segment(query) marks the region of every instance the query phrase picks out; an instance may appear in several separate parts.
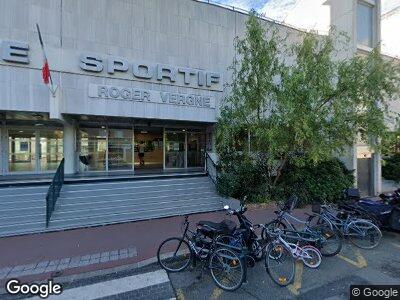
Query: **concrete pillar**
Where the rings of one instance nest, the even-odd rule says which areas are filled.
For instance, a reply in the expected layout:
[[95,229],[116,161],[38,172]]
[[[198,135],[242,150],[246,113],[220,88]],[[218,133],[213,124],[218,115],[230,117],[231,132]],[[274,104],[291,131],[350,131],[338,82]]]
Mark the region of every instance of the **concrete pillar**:
[[71,124],[66,122],[64,123],[63,140],[63,153],[65,161],[64,164],[64,170],[65,174],[72,174],[76,173],[76,127],[74,123]]
[[382,191],[382,183],[381,158],[381,154],[379,153],[374,153],[372,156],[372,160],[373,166],[372,170],[373,174],[373,183],[372,181],[373,187],[373,193],[375,196],[380,194]]
[[352,146],[347,148],[343,156],[340,156],[339,158],[345,165],[348,170],[352,170],[353,171],[354,179],[354,187],[357,187],[357,146],[355,145]]
[[5,124],[4,123],[0,123],[0,175],[5,175],[8,171],[8,143],[7,128]]

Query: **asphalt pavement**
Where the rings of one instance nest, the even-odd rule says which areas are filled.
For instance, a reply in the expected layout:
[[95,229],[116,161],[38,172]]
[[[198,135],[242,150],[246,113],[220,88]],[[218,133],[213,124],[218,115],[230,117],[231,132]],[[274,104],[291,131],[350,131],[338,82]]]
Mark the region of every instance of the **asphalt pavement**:
[[200,273],[199,269],[186,271],[179,273],[170,273],[169,277],[176,294],[176,298],[180,300],[187,299],[227,299],[231,300],[242,299],[350,299],[350,285],[357,284],[400,284],[400,234],[392,232],[383,232],[383,237],[380,244],[377,248],[370,250],[359,249],[345,240],[340,255],[333,257],[323,257],[322,263],[318,269],[310,269],[304,266],[301,262],[297,262],[294,282],[286,287],[281,287],[272,281],[265,269],[263,261],[257,263],[255,267],[248,269],[248,281],[239,290],[232,292],[226,292],[215,286],[209,273],[205,271],[202,278],[198,278]]

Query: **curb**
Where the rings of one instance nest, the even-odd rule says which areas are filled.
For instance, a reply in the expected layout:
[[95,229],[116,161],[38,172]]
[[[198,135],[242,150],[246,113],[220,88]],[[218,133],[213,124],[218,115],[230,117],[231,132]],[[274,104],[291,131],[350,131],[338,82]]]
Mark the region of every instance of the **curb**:
[[[138,271],[143,268],[154,264],[155,267],[157,261],[157,257],[151,257],[153,258],[146,259],[132,264],[128,264],[120,266],[92,271],[63,276],[57,277],[53,277],[57,283],[69,283],[74,282],[78,280],[85,280],[98,277],[109,275],[115,273],[119,273],[127,271]],[[0,287],[0,296],[5,295],[10,296],[7,292],[5,287]],[[48,280],[41,280],[39,281],[32,281],[39,283],[45,282]],[[19,277],[22,278],[24,277]]]

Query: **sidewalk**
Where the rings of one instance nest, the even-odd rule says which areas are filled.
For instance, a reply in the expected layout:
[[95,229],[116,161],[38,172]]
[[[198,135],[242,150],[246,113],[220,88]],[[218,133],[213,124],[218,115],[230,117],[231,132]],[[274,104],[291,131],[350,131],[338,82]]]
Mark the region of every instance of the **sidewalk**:
[[[183,216],[172,217],[119,224],[105,226],[48,233],[1,238],[0,243],[1,254],[0,259],[0,283],[2,288],[8,279],[17,278],[24,282],[38,281],[58,277],[62,277],[94,271],[102,270],[124,266],[131,269],[137,268],[156,261],[156,252],[160,243],[168,237],[181,235],[181,224],[184,218]],[[275,205],[270,205],[266,208],[249,209],[246,215],[255,223],[264,223],[274,217]],[[229,217],[224,211],[198,214],[189,217],[193,227],[198,220],[220,221]],[[296,215],[302,215],[303,210],[296,210]],[[235,217],[230,218],[236,221]]]

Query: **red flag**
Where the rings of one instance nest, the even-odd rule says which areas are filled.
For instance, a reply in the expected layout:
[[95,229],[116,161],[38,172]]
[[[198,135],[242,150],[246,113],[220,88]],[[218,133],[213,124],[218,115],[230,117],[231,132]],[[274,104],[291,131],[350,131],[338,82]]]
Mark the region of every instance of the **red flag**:
[[42,76],[43,80],[46,85],[49,84],[50,74],[50,72],[48,62],[46,58],[44,61],[44,64],[42,68]]

